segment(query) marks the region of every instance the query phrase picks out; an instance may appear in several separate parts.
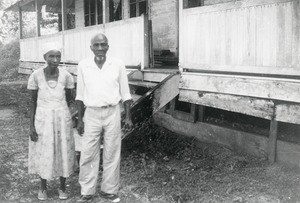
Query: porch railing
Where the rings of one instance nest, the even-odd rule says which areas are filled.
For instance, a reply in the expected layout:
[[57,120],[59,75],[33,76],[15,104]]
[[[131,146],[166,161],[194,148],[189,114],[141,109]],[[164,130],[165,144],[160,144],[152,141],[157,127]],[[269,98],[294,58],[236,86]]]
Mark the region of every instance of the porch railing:
[[20,61],[37,62],[43,62],[42,49],[44,44],[48,42],[57,42],[62,44],[62,63],[77,63],[81,60],[92,55],[90,48],[90,40],[93,35],[97,33],[105,33],[108,38],[110,47],[108,53],[109,56],[118,57],[128,66],[134,66],[147,67],[149,63],[148,58],[148,33],[147,16],[139,16],[141,17],[132,18],[124,20],[108,23],[104,25],[98,25],[65,31],[60,32],[55,34],[20,40]]

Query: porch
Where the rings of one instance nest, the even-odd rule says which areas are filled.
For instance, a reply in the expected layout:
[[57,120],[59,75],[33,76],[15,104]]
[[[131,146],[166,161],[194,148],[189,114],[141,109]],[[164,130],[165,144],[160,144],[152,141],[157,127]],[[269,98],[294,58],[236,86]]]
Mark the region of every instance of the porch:
[[120,21],[113,22],[103,25],[97,25],[64,31],[54,34],[31,38],[24,39],[20,39],[20,73],[30,73],[32,69],[36,69],[43,65],[44,61],[43,57],[40,53],[45,43],[54,41],[62,44],[62,56],[61,65],[72,73],[76,74],[76,66],[80,60],[93,55],[90,49],[90,38],[97,33],[105,33],[108,37],[110,46],[108,56],[117,57],[121,59],[128,68],[138,68],[142,69],[149,66],[148,51],[147,22],[146,16],[139,16],[141,17],[132,18]]

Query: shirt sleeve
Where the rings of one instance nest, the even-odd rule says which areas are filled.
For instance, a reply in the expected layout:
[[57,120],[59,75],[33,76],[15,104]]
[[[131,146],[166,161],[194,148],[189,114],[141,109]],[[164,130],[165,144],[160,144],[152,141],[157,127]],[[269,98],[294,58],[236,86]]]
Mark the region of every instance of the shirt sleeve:
[[83,101],[84,90],[85,86],[83,78],[82,70],[82,66],[81,63],[79,63],[77,69],[78,67],[77,78],[76,94],[76,96],[75,100],[78,100]]
[[65,88],[72,89],[74,88],[74,80],[72,75],[68,72],[66,72],[66,84]]
[[128,79],[125,66],[126,65],[120,64],[120,74],[119,78],[120,92],[121,97],[123,102],[127,100],[131,100],[132,98],[130,92],[128,81]]
[[36,72],[33,72],[30,76],[28,80],[27,89],[32,90],[37,90],[38,88],[38,84],[36,76]]

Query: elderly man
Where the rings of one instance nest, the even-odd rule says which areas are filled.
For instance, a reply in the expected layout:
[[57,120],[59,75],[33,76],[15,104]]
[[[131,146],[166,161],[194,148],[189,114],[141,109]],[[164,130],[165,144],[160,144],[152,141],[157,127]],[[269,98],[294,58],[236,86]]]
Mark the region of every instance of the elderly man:
[[[103,34],[98,34],[92,37],[90,47],[94,55],[94,57],[83,60],[78,64],[77,89],[77,93],[76,97],[78,110],[78,122],[77,129],[79,134],[83,134],[82,141],[82,147],[80,163],[80,167],[79,182],[81,186],[81,196],[78,202],[91,202],[96,191],[96,186],[98,177],[100,154],[100,136],[103,136],[103,174],[101,186],[100,196],[113,202],[119,202],[120,199],[117,193],[119,188],[120,180],[120,162],[121,140],[121,123],[120,102],[123,102],[125,110],[125,123],[126,127],[132,127],[132,122],[130,116],[130,107],[132,102],[125,67],[120,61],[106,56],[109,46],[107,37]],[[87,108],[84,110],[84,105]],[[83,120],[83,113],[84,115],[84,123]]]

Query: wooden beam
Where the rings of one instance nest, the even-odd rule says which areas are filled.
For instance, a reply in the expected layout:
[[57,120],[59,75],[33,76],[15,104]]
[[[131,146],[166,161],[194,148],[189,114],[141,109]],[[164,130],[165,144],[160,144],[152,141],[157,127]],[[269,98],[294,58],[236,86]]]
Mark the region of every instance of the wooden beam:
[[99,13],[98,9],[98,5],[99,1],[97,1],[99,0],[95,1],[95,19],[96,25],[100,24],[98,22],[98,11]]
[[61,0],[61,9],[62,13],[61,11],[62,21],[62,31],[68,30],[67,29],[67,0]]
[[139,80],[143,81],[143,72],[139,71],[140,70],[136,70],[131,72],[127,75],[128,77],[129,82],[131,80]]
[[127,19],[130,18],[130,13],[129,0],[124,0],[121,2],[123,2],[122,9],[123,9],[122,16],[123,14],[123,19]]
[[169,73],[161,73],[147,72],[143,72],[144,74],[144,78],[142,78],[146,81],[159,82],[160,82],[164,80],[164,79],[170,75]]
[[146,30],[145,31],[145,41],[147,49],[146,56],[145,54],[145,59],[144,66],[150,68],[154,68],[154,57],[153,40],[153,33],[152,20],[148,20],[146,23],[145,29],[146,28],[148,29]]
[[38,2],[38,0],[35,0],[35,8],[37,24],[36,31],[36,35],[38,38],[41,34],[40,29],[40,19],[41,17],[40,12],[40,8]]
[[185,12],[189,15],[193,15],[196,13],[203,13],[218,12],[228,10],[237,9],[241,9],[249,7],[261,6],[266,5],[273,4],[277,4],[291,2],[295,1],[293,0],[247,0],[245,1],[234,1],[226,3],[216,4],[212,6],[207,6],[192,8],[182,10]]
[[210,73],[228,73],[235,74],[233,73],[240,74],[249,74],[249,75],[253,74],[262,75],[260,74],[269,75],[276,75],[284,77],[291,76],[299,76],[300,78],[300,69],[298,66],[292,67],[288,66],[288,67],[281,66],[283,67],[275,66],[277,67],[261,66],[245,66],[223,65],[219,65],[201,64],[197,64],[181,63],[181,67],[184,69],[189,72]]
[[22,34],[23,36],[23,24],[22,20],[23,22],[22,15],[22,7],[19,6],[19,39],[22,39],[23,38]]
[[211,93],[199,91],[189,90],[180,90],[179,96],[179,100],[200,105],[212,107],[245,114],[266,119],[272,119],[274,112],[274,105],[273,101],[254,98],[222,94]]
[[271,121],[270,130],[268,142],[268,159],[270,163],[274,163],[276,159],[276,150],[277,142],[278,126],[278,121],[272,120]]
[[151,47],[150,42],[151,44],[151,36],[149,36],[150,29],[153,29],[149,27],[149,21],[147,15],[143,15],[143,41],[144,47],[142,51],[141,52],[141,60],[142,58],[141,65],[141,70],[144,70],[145,67],[149,67],[150,64],[153,59],[151,59],[151,55],[154,55],[150,52]]
[[109,16],[110,18],[109,13],[109,0],[103,0],[103,24],[106,25],[104,24],[109,22]]
[[174,75],[161,83],[163,83],[154,93],[153,106],[153,110],[154,114],[156,112],[168,103],[174,98],[178,95],[179,91],[178,86],[180,78],[180,75],[176,74],[178,75]]
[[296,124],[300,124],[300,104],[294,103],[281,103],[275,105],[275,120],[283,122],[286,122]]
[[197,120],[200,122],[203,122],[204,120],[205,108],[206,107],[202,105],[198,105],[198,113],[197,118],[198,116]]
[[180,52],[184,46],[183,47],[184,40],[182,35],[182,31],[183,25],[182,27],[183,15],[183,2],[184,4],[183,0],[179,0],[178,4],[179,10],[178,16],[179,14],[178,21],[178,36],[179,34],[178,39],[179,47],[178,52],[179,60],[178,67],[179,65],[179,70],[181,71],[183,70],[181,64],[183,60],[183,54],[180,53]]
[[149,20],[145,19],[147,26],[145,26],[145,43],[147,43],[147,50],[145,50],[147,54],[148,58],[148,67],[150,68],[154,68],[154,57],[153,40],[153,30],[152,26],[151,11],[151,3],[148,3],[148,11],[149,11],[147,15],[148,15]]
[[276,78],[256,77],[249,76],[223,75],[215,74],[185,73],[185,71],[182,75],[179,86],[180,89],[192,90],[196,90],[206,92],[218,93],[235,95],[242,96],[254,97],[266,99],[270,99],[287,101],[294,102],[299,102],[300,94],[300,80],[296,80]]

